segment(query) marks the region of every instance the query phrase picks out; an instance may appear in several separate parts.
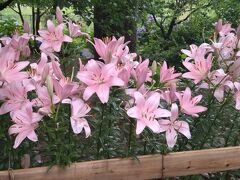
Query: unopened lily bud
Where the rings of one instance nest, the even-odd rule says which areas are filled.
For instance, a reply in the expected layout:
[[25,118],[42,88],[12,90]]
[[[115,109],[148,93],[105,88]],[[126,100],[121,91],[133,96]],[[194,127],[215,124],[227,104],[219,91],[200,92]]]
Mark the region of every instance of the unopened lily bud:
[[56,9],[56,18],[59,24],[63,23],[63,19],[62,12],[58,6]]
[[153,61],[151,67],[151,68],[153,75],[155,74],[157,69],[157,65],[156,61]]
[[29,47],[30,46],[25,46],[22,51],[22,55],[26,57],[29,57],[31,55],[31,51]]
[[41,78],[42,76],[42,82],[45,82],[49,74],[49,66],[47,63],[44,67],[42,74]]
[[72,69],[71,78],[71,82],[73,80],[74,74],[75,69],[73,65]]
[[28,21],[24,19],[24,21],[23,28],[25,33],[29,33],[30,31],[30,29]]
[[47,89],[50,96],[51,98],[53,95],[53,85],[52,78],[48,75],[46,79]]
[[222,23],[222,20],[220,19],[219,21],[215,23],[215,30],[218,34],[221,30],[223,25]]

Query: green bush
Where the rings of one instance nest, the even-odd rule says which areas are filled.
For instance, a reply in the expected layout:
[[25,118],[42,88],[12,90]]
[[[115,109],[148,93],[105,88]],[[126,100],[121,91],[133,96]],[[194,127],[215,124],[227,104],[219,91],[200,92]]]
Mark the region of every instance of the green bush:
[[15,31],[22,31],[22,27],[21,26],[15,18],[8,18],[0,20],[0,37],[4,36],[8,36],[12,35]]

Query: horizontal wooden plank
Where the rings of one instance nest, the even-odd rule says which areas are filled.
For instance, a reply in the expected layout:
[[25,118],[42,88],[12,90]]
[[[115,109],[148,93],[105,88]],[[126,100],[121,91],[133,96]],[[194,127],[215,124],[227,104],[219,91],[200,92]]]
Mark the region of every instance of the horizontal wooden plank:
[[[25,179],[34,180],[56,180],[71,179],[91,180],[95,179],[114,180],[134,180],[149,179],[165,177],[179,176],[197,174],[208,172],[213,172],[237,169],[240,169],[240,147],[227,147],[229,148],[224,148],[204,150],[170,153],[166,155],[161,155],[159,154],[155,155],[139,156],[139,160],[125,159],[116,159],[93,161],[75,163],[64,170],[57,167],[53,167],[50,172],[47,173],[47,168],[45,167],[34,168],[17,170],[13,170],[11,173],[15,180],[27,180]],[[9,180],[9,171],[0,171],[0,180]]]
[[164,169],[163,173],[164,177],[179,176],[190,175],[195,174],[199,174],[207,172],[214,172],[223,171],[227,170],[240,169],[240,147],[228,147],[226,148],[222,148],[205,150],[189,151],[173,153],[168,154],[164,156],[163,155],[164,160],[163,163]]
[[[17,170],[13,170],[14,178],[16,180],[27,180],[25,179],[32,180],[66,180],[66,179],[70,180],[74,179],[85,180],[95,180],[99,178],[106,180],[110,179],[111,180],[121,180],[126,179],[137,180],[142,179],[157,178],[161,176],[162,172],[161,173],[162,167],[162,155],[147,155],[145,156],[140,156],[139,160],[125,159],[115,159],[94,161],[75,163],[69,167],[64,170],[57,167],[52,168],[47,174],[47,167],[34,168]],[[8,176],[9,172],[7,171],[0,171],[0,180],[9,180]]]

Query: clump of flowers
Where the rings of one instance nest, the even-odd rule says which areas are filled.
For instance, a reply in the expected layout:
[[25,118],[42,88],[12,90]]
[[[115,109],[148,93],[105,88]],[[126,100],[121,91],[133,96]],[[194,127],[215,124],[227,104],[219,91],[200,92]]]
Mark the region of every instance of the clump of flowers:
[[[58,56],[64,44],[72,42],[72,38],[82,36],[89,37],[86,33],[81,32],[78,25],[69,20],[65,25],[62,19],[61,11],[57,9],[57,24],[50,20],[47,21],[47,30],[39,30],[39,37],[35,38],[41,43],[40,47],[41,55],[37,62],[31,63],[27,60],[22,61],[21,58],[31,55],[28,44],[32,37],[29,33],[16,34],[12,37],[1,38],[0,55],[0,115],[10,113],[9,121],[13,124],[9,127],[9,134],[16,137],[13,147],[17,149],[26,138],[35,142],[39,140],[38,136],[45,135],[38,129],[41,125],[46,129],[51,129],[47,133],[55,138],[48,137],[48,140],[56,138],[54,133],[58,133],[65,124],[70,127],[75,135],[81,134],[84,129],[86,138],[91,138],[91,133],[98,129],[91,124],[91,118],[95,121],[104,121],[93,117],[99,117],[92,109],[98,109],[99,103],[103,106],[111,101],[111,93],[118,89],[124,94],[124,98],[119,101],[119,106],[124,105],[124,110],[130,119],[134,120],[135,131],[137,135],[142,134],[146,128],[157,136],[165,135],[168,147],[173,148],[177,142],[177,137],[182,134],[189,140],[191,136],[191,129],[187,117],[198,117],[200,113],[208,109],[200,104],[203,95],[196,95],[192,92],[190,87],[182,87],[180,82],[182,78],[190,79],[200,89],[211,90],[218,101],[223,101],[225,94],[232,94],[236,101],[236,109],[240,109],[240,93],[239,71],[240,63],[239,40],[240,28],[234,31],[229,24],[223,25],[220,20],[216,25],[216,32],[212,44],[191,45],[189,50],[181,50],[187,56],[183,63],[187,70],[184,74],[176,73],[174,67],[169,67],[165,61],[160,64],[154,63],[150,69],[150,59],[143,60],[134,53],[130,53],[128,45],[129,42],[125,42],[124,37],[117,38],[113,37],[102,40],[95,37],[93,41],[89,40],[100,57],[99,59],[92,59],[87,62],[80,61],[80,66],[75,76],[69,77],[61,71],[61,60]],[[99,153],[102,145],[99,139],[98,146]],[[68,35],[63,33],[64,28],[68,30]],[[59,120],[67,115],[67,119]],[[25,22],[26,30],[29,26]],[[102,109],[102,117],[105,117]],[[101,128],[98,135],[101,136]],[[51,123],[47,127],[46,123]],[[61,110],[62,106],[66,108]]]

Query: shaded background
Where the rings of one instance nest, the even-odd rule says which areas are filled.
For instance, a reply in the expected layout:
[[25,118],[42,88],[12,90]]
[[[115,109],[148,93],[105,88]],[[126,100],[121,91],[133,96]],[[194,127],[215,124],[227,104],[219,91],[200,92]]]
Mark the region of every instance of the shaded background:
[[213,23],[220,19],[231,22],[235,27],[238,23],[240,18],[240,5],[239,0],[150,0],[80,0],[25,0],[0,0],[0,36],[9,35],[26,19],[30,22],[33,35],[37,33],[38,29],[44,27],[46,23],[46,19],[53,18],[57,6],[63,8],[64,14],[72,19],[76,22],[82,25],[82,30],[87,32],[91,35],[100,38],[111,36],[125,36],[127,40],[132,41],[129,45],[132,52],[136,51],[144,58],[148,58],[152,61],[166,60],[172,64],[177,65],[181,64],[181,56],[180,49],[186,48],[193,43],[198,44],[202,42],[208,42],[213,32]]

